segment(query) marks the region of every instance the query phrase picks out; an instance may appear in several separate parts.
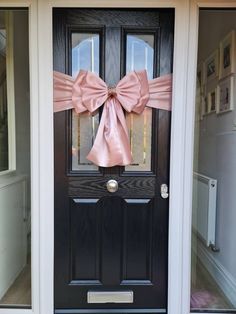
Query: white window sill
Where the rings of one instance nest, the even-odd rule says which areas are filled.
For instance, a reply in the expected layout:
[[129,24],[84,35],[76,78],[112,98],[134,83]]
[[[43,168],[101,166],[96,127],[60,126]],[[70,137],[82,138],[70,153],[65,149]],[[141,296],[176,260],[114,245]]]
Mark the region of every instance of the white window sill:
[[3,171],[0,171],[0,180],[1,178],[1,177],[8,176],[8,175],[12,175],[17,171],[15,170],[7,170]]
[[0,174],[0,189],[5,187],[16,183],[21,181],[25,181],[27,178],[27,176],[25,175],[16,175],[16,172],[14,171],[8,171],[3,175],[4,174]]

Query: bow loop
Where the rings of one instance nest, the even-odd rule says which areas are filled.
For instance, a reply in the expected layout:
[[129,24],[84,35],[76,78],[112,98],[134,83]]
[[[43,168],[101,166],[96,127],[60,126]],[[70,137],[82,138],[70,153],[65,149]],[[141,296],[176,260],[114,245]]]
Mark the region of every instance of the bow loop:
[[81,93],[82,97],[82,105],[86,107],[88,111],[92,113],[96,111],[99,107],[103,105],[107,98],[108,97],[107,86],[106,84],[100,77],[93,73],[88,71],[80,71],[78,77],[82,77],[80,84]]
[[127,112],[131,112],[133,111],[137,113],[141,113],[144,109],[147,102],[149,98],[149,91],[148,84],[147,75],[145,70],[137,72],[131,72],[123,78],[121,80],[117,85],[116,89],[117,91],[117,98]]

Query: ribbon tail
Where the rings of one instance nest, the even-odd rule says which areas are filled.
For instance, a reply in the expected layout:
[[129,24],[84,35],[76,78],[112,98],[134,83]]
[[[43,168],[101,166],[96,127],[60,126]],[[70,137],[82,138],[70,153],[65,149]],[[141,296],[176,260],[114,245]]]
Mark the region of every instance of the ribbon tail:
[[105,102],[101,119],[95,140],[92,148],[87,157],[88,160],[99,166],[104,167],[110,167],[118,165],[123,166],[130,164],[132,160],[130,149],[128,134],[124,113],[122,108],[119,102],[114,98],[110,98]]
[[149,99],[146,105],[148,107],[149,107],[157,109],[161,109],[169,111],[171,111],[172,103],[171,105],[172,99],[172,76],[173,75],[169,74],[168,75],[162,76],[149,81]]
[[71,109],[73,108],[72,99],[72,91],[74,82],[73,78],[65,74],[58,72],[54,71],[53,75],[54,91],[54,96],[53,94],[54,102],[54,112],[58,112]]

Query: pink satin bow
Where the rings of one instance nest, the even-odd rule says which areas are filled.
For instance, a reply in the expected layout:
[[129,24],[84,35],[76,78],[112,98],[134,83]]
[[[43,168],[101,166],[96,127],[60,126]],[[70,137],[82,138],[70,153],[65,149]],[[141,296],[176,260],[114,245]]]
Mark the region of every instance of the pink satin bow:
[[121,79],[116,87],[109,88],[102,79],[92,72],[81,70],[75,80],[71,76],[58,72],[54,72],[54,112],[66,110],[73,108],[78,114],[88,111],[93,114],[104,104],[101,120],[93,146],[87,157],[88,160],[101,167],[111,167],[117,165],[127,165],[131,163],[132,159],[124,110],[128,112],[133,112],[137,114],[141,114],[146,106],[159,109],[171,110],[171,98],[172,76],[168,75],[148,81],[146,70],[131,72]]

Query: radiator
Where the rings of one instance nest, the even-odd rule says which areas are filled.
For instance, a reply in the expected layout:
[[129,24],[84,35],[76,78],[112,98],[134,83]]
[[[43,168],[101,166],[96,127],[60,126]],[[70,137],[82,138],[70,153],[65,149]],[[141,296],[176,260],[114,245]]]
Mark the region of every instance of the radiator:
[[193,177],[193,229],[196,233],[199,238],[204,242],[206,246],[213,248],[217,247],[216,246],[216,238],[215,240],[216,234],[216,207],[217,185],[217,180],[198,173],[194,172]]

